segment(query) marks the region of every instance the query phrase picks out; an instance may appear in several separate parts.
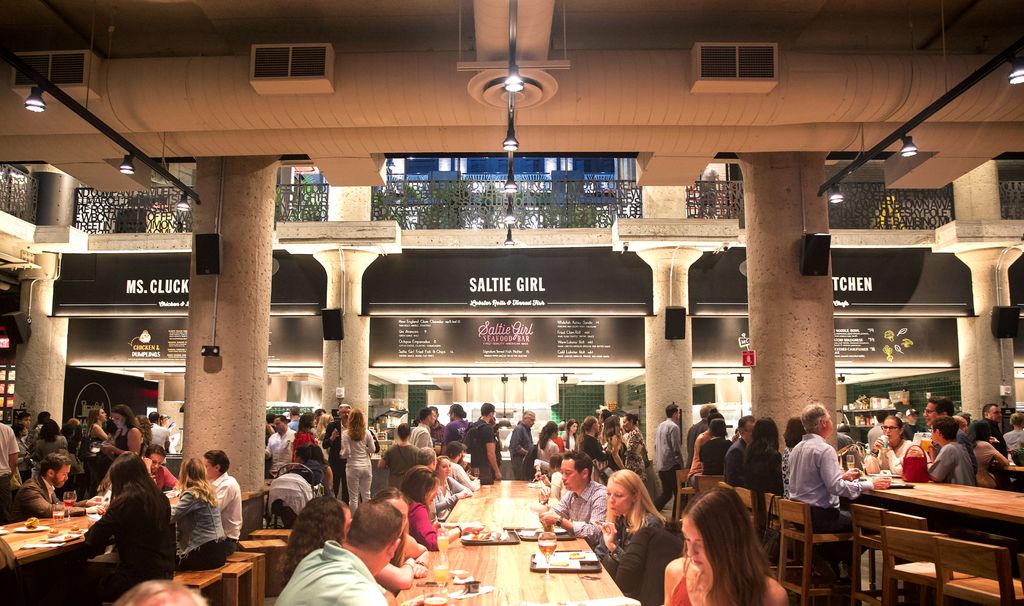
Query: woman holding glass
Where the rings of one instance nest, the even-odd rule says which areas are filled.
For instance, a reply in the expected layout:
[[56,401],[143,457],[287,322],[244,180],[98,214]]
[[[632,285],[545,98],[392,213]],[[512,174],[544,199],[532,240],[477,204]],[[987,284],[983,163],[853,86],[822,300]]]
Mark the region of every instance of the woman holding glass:
[[[437,483],[431,469],[425,466],[419,465],[413,467],[406,473],[400,489],[409,501],[408,519],[409,523],[409,535],[417,542],[431,551],[439,551],[439,535],[438,530],[431,522],[428,508],[433,502],[437,489]],[[446,531],[442,530],[449,541],[459,538],[461,532],[459,528],[455,528]]]

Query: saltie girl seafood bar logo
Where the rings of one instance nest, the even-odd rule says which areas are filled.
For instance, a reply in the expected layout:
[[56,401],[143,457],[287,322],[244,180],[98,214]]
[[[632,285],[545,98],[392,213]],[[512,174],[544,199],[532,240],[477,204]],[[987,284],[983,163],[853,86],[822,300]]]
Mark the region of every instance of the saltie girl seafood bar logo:
[[151,343],[152,337],[148,330],[144,329],[140,335],[132,339],[130,343],[131,353],[131,358],[157,358],[161,357],[161,352],[159,344]]
[[483,345],[529,345],[533,330],[533,324],[517,321],[510,324],[503,322],[492,322],[488,320],[478,326],[478,335]]

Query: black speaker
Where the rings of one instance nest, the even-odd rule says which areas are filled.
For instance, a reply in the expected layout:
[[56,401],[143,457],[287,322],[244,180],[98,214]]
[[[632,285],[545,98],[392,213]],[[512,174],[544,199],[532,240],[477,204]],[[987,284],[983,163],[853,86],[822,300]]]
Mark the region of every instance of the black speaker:
[[1001,339],[1005,338],[1012,339],[1016,338],[1018,335],[1020,316],[1020,308],[1016,306],[994,306],[992,309],[991,324],[992,333],[995,338]]
[[682,307],[665,307],[665,340],[682,340],[686,338],[686,308]]
[[339,341],[344,339],[344,335],[341,309],[322,309],[323,337],[325,341]]
[[31,332],[31,326],[27,316],[25,313],[19,311],[5,314],[0,317],[0,324],[4,329],[12,345],[23,344],[29,339]]
[[800,262],[800,274],[806,276],[824,276],[828,274],[830,257],[830,234],[819,233],[803,234]]
[[212,233],[200,234],[194,234],[194,241],[193,248],[195,260],[196,275],[215,275],[220,273],[222,264],[222,256],[220,236],[216,233]]

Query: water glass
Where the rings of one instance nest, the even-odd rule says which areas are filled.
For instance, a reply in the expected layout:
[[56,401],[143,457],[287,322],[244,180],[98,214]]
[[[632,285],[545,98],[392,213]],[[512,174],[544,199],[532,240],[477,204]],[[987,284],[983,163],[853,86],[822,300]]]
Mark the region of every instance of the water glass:
[[847,471],[855,469],[856,465],[856,458],[854,454],[845,454],[845,464]]
[[54,523],[59,523],[64,521],[66,511],[65,506],[61,503],[53,504],[52,513]]

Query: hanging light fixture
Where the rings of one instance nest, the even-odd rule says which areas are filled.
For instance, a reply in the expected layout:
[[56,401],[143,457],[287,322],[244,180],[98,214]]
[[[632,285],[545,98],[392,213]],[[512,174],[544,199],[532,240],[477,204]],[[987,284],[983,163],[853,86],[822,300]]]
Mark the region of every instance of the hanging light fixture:
[[515,180],[513,160],[513,156],[512,152],[509,152],[508,159],[507,178],[504,187],[504,191],[507,193],[514,193],[518,191],[518,187]]
[[506,209],[506,213],[504,219],[504,223],[509,226],[513,225],[517,219],[514,214],[513,197],[510,193],[508,196],[508,201]]
[[516,37],[517,15],[517,0],[510,0],[509,5],[509,65],[508,74],[504,82],[504,87],[505,91],[511,94],[520,92],[524,90],[524,82],[520,74],[516,61]]
[[122,174],[131,175],[135,173],[133,162],[133,158],[131,154],[126,154],[123,159],[119,166],[119,170]]
[[918,149],[914,143],[912,137],[908,135],[901,137],[902,145],[900,152],[901,157],[911,157],[917,155]]
[[844,196],[842,192],[838,186],[837,186],[830,189],[828,195],[828,201],[833,204],[838,204],[844,202]]
[[1011,62],[1011,70],[1008,76],[1008,80],[1010,84],[1020,84],[1024,83],[1024,55],[1013,58]]
[[508,119],[507,135],[503,143],[503,148],[505,151],[512,152],[518,151],[519,143],[515,135],[514,116],[510,111]]
[[[504,240],[504,245],[510,247],[516,245],[512,237],[512,232],[510,224],[507,228],[506,237],[505,242]],[[503,382],[507,382],[507,377],[503,377]]]
[[35,86],[37,87],[32,87],[29,95],[24,102],[24,106],[26,110],[36,113],[44,112],[47,106],[43,97],[43,91],[41,87]]
[[180,212],[186,212],[190,211],[189,199],[186,195],[182,194],[176,206],[176,210]]

